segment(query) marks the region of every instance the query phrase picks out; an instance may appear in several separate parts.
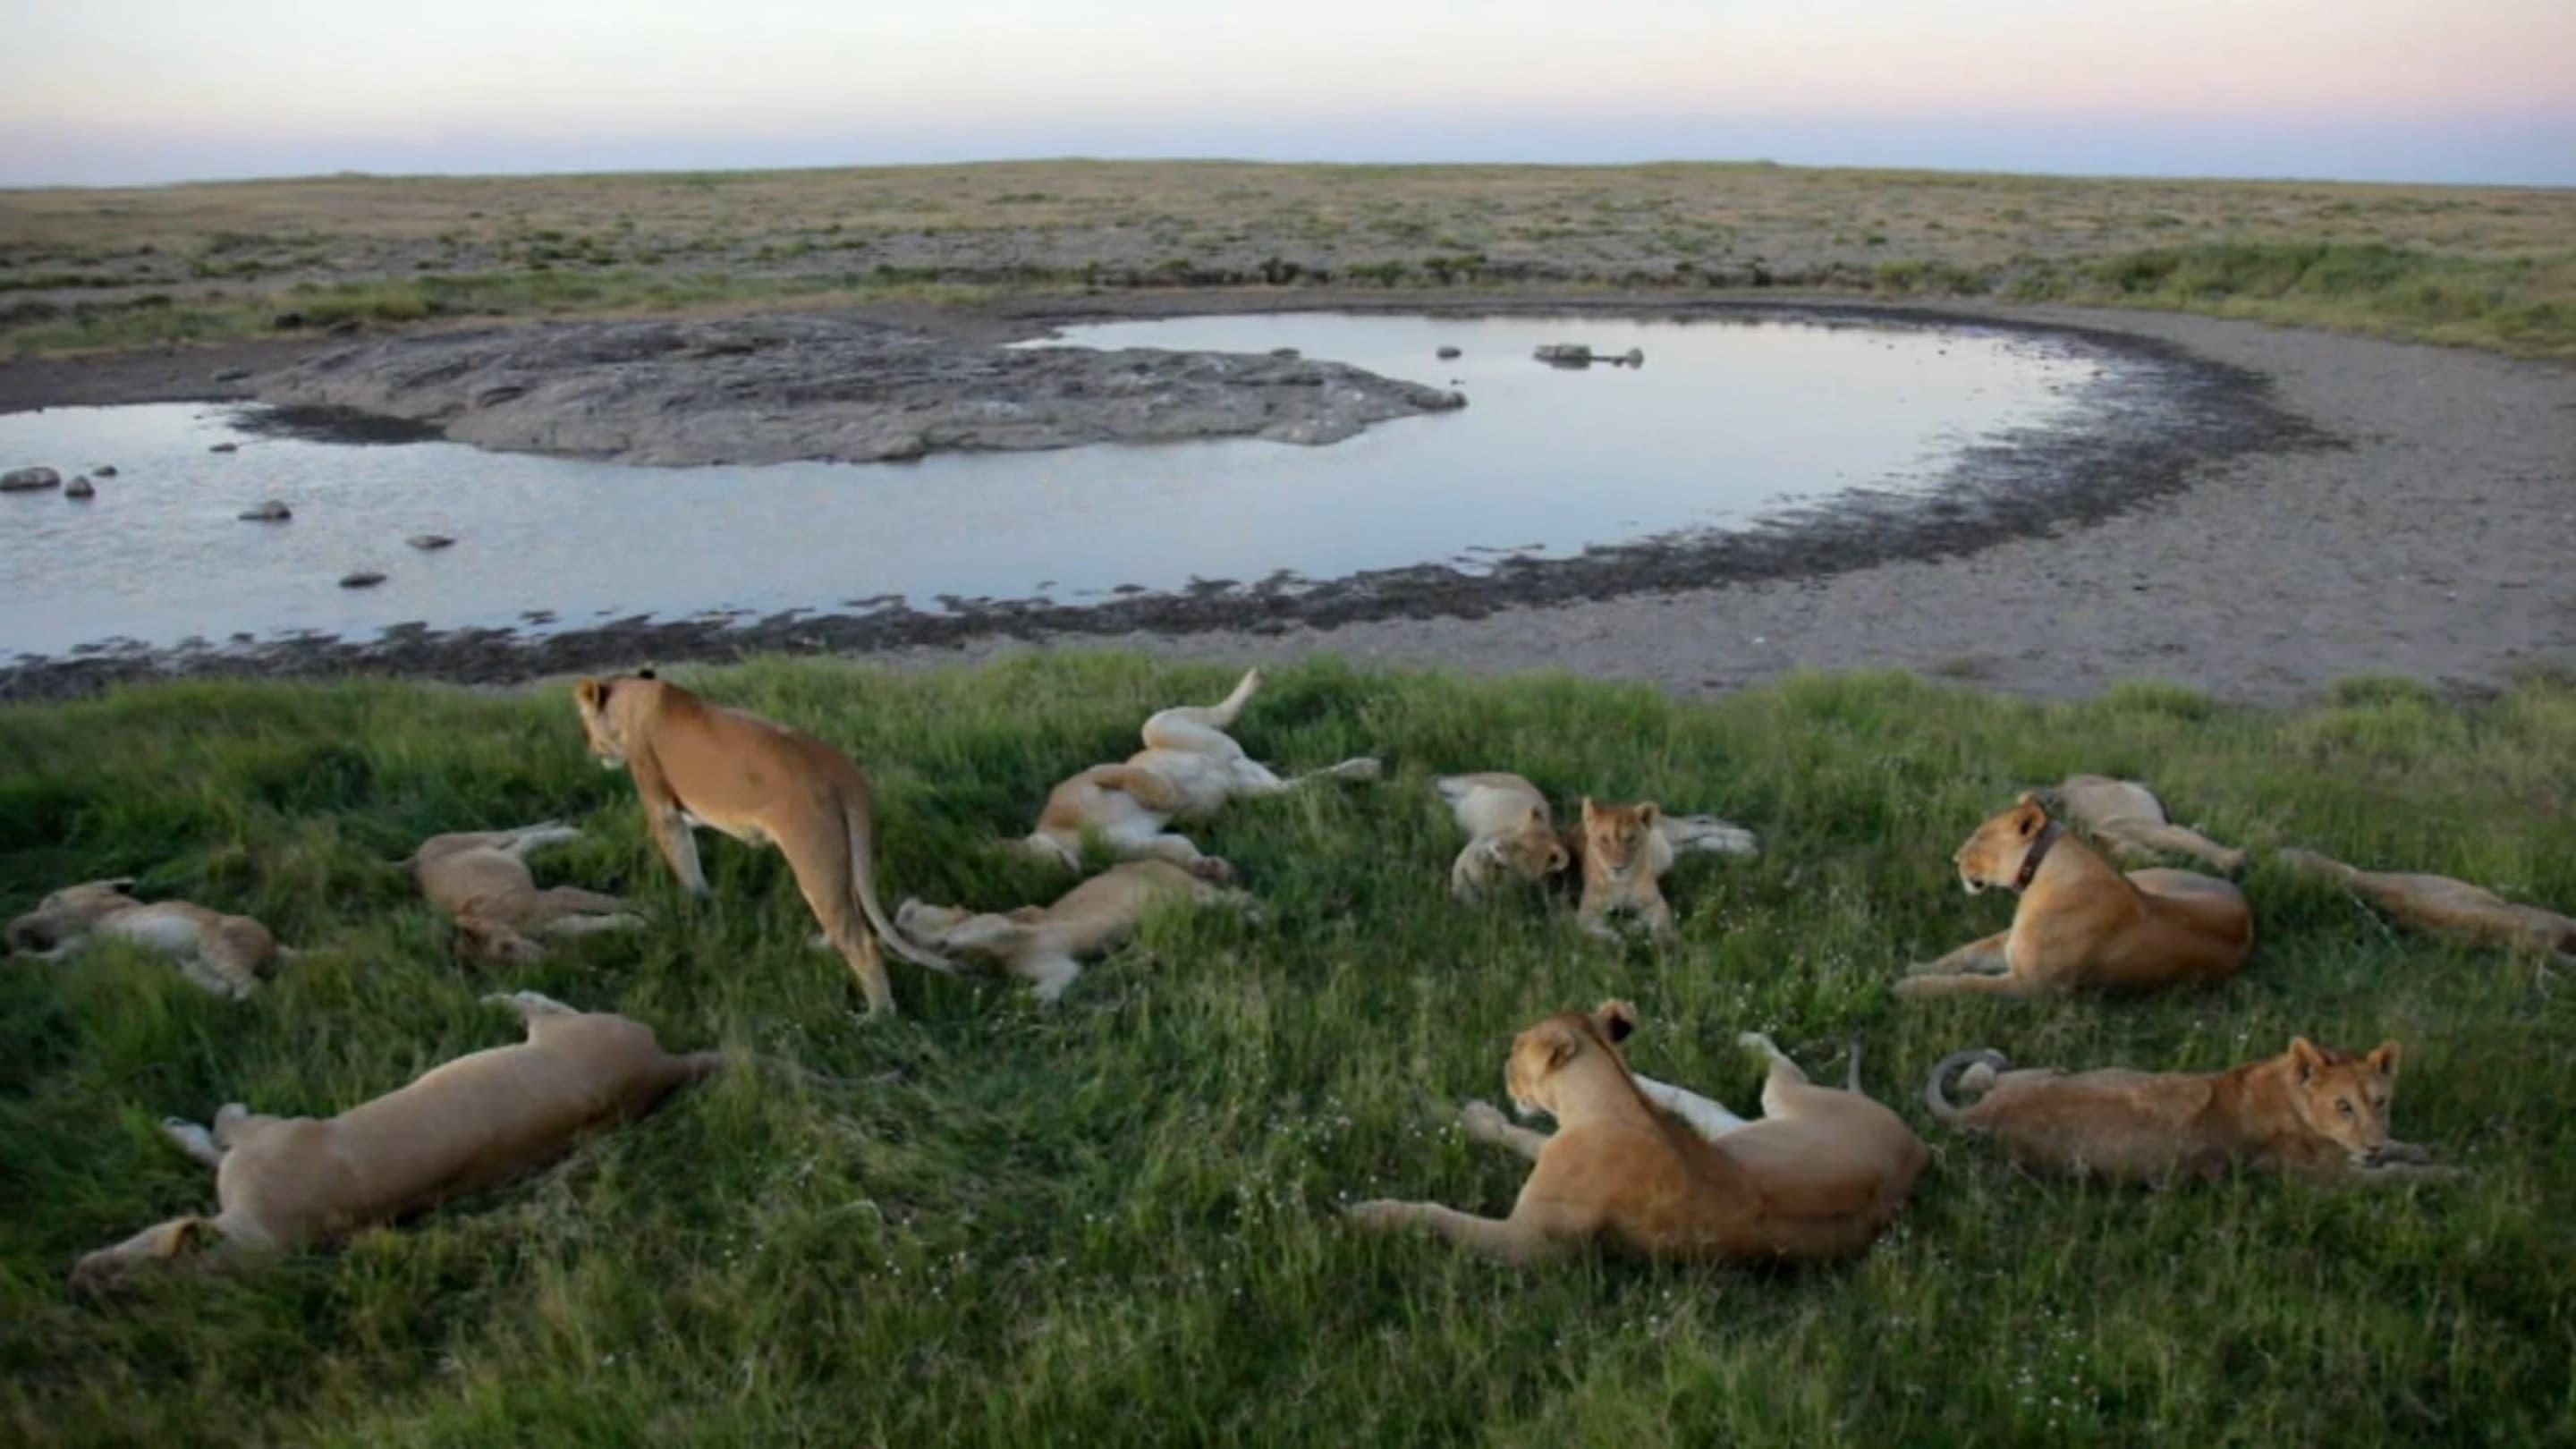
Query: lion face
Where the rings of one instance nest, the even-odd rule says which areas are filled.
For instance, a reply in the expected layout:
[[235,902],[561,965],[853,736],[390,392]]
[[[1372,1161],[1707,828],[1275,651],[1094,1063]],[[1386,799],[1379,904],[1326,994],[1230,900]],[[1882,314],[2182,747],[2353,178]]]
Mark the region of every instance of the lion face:
[[[574,692],[589,751],[605,769],[615,770],[625,767],[628,748],[623,726],[611,713],[609,704],[620,678],[585,677],[578,682]],[[649,671],[633,677],[647,679],[652,677]]]
[[2049,816],[2034,793],[2024,792],[2015,805],[1983,822],[1953,856],[1964,889],[1973,896],[1989,887],[2008,888],[2015,883],[2029,847],[2049,822]]
[[1615,881],[1626,881],[1647,856],[1650,839],[1659,822],[1659,806],[1652,801],[1630,806],[1601,806],[1588,796],[1582,802],[1582,828],[1587,872]]
[[2363,1057],[2316,1046],[2302,1036],[2292,1040],[2287,1056],[2293,1067],[2292,1108],[2309,1128],[2342,1148],[2355,1160],[2365,1159],[2390,1143],[2389,1114],[2399,1056],[2399,1045],[2389,1041]]
[[1545,810],[1533,805],[1519,830],[1509,835],[1493,839],[1486,847],[1489,860],[1523,880],[1535,883],[1562,872],[1570,862],[1570,856],[1563,842],[1550,827]]
[[84,883],[56,890],[42,898],[35,909],[13,920],[7,928],[6,942],[11,951],[45,951],[85,932],[99,920],[137,905],[128,893],[136,883],[135,878],[116,878]]
[[1565,1068],[1587,1052],[1604,1052],[1624,1070],[1624,1060],[1616,1045],[1634,1031],[1638,1018],[1633,1005],[1623,1000],[1606,1001],[1591,1014],[1557,1013],[1518,1035],[1506,1063],[1506,1090],[1515,1110],[1523,1116],[1556,1115],[1555,1088]]

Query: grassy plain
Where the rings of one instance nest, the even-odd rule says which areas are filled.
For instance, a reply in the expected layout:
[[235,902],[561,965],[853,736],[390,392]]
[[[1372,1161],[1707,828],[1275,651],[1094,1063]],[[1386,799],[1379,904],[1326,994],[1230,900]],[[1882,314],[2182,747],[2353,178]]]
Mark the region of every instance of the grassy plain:
[[[1902,965],[2000,927],[2007,903],[1962,894],[1946,859],[1959,837],[2016,789],[2080,768],[2140,775],[2219,838],[2463,875],[2529,900],[2576,902],[2576,688],[2538,680],[2481,703],[2364,681],[2301,713],[2255,713],[2149,685],[2074,704],[1995,698],[1899,675],[1801,676],[1697,706],[1640,687],[1359,672],[1325,660],[1278,672],[1238,731],[1258,757],[1296,766],[1379,752],[1388,780],[1241,807],[1199,837],[1241,865],[1267,919],[1165,914],[1046,1014],[1011,992],[895,967],[903,1020],[869,1024],[838,961],[803,945],[809,928],[778,856],[710,840],[714,905],[690,905],[653,853],[627,782],[586,759],[566,694],[410,684],[188,684],[0,712],[0,913],[64,882],[109,874],[266,920],[309,953],[248,1004],[212,1001],[150,961],[111,949],[70,970],[0,962],[0,1436],[17,1443],[1619,1443],[2566,1443],[2576,1439],[2576,1008],[2524,963],[2395,931],[2350,898],[2257,861],[2246,882],[2261,928],[2248,972],[2221,990],[2147,1001],[1898,1006],[1888,989]],[[1544,1012],[1619,994],[1643,1009],[1638,1066],[1749,1106],[1757,1073],[1732,1036],[1762,1026],[1823,1075],[1855,1024],[1870,1030],[1869,1083],[1942,1149],[1906,1218],[1860,1262],[1796,1274],[1597,1262],[1510,1273],[1425,1241],[1359,1238],[1336,1217],[1346,1199],[1395,1193],[1502,1211],[1521,1169],[1444,1126],[1444,1104],[1495,1093],[1510,1034]],[[514,1032],[480,994],[519,986],[644,1018],[676,1047],[736,1042],[879,1083],[845,1091],[724,1079],[583,1147],[559,1169],[331,1252],[160,1280],[105,1305],[73,1300],[61,1276],[77,1254],[212,1196],[152,1124],[240,1098],[272,1112],[330,1113]],[[2032,1179],[1933,1128],[1915,1100],[1922,1070],[1951,1048],[1987,1043],[2023,1062],[2211,1069],[2279,1049],[2294,1031],[2350,1047],[2405,1042],[2397,1126],[2470,1169],[2460,1184],[2359,1193],[2262,1178],[2157,1194]],[[876,774],[888,891],[999,906],[1050,896],[1065,879],[990,850],[1068,769],[1125,752],[1152,707],[1223,692],[1225,672],[1095,654],[905,676],[810,660],[683,672],[709,695],[795,722],[855,752]],[[1670,881],[1684,939],[1666,954],[1594,944],[1534,898],[1463,908],[1441,892],[1454,840],[1431,774],[1517,767],[1566,804],[1585,791],[1725,814],[1762,833],[1757,860],[1687,862]],[[585,941],[505,977],[463,967],[393,861],[428,833],[557,817],[591,836],[540,860],[540,876],[633,894],[658,921],[649,936]]]
[[2283,182],[2098,179],[1684,163],[1624,167],[1259,165],[1248,163],[1043,161],[933,167],[487,178],[332,177],[133,189],[0,191],[0,352],[22,355],[454,318],[910,300],[973,301],[1033,293],[1223,288],[1564,293],[1591,289],[1723,294],[1779,292],[2086,302],[2208,312],[2551,356],[2576,356],[2576,190]]

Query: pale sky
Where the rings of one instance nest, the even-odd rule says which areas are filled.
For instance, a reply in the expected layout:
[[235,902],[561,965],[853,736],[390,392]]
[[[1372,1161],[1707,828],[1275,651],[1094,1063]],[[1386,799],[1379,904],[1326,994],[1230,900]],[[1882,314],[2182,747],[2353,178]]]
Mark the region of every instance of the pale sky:
[[100,184],[337,171],[484,172],[880,163],[1075,155],[1391,161],[1728,159],[2115,174],[2236,175],[2576,184],[2576,0],[1262,0],[730,0],[722,4],[663,0],[0,0],[0,184]]

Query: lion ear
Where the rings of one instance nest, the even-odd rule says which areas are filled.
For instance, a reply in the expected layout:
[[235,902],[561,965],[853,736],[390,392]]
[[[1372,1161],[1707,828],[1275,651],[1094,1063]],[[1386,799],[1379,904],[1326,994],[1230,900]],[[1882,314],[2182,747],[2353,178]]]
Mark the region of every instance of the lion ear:
[[139,885],[139,877],[115,877],[100,882],[103,886],[120,894],[129,894]]
[[1581,798],[1581,814],[1584,821],[1588,824],[1594,821],[1601,812],[1593,797],[1587,795]]
[[597,677],[583,677],[575,686],[576,699],[583,705],[594,710],[603,706],[609,691],[609,685]]
[[1601,1004],[1592,1015],[1593,1023],[1605,1039],[1615,1044],[1626,1040],[1636,1029],[1639,1019],[1634,1005],[1623,999],[1612,999]]
[[647,666],[636,671],[634,677],[641,680],[654,680],[658,678],[656,671],[653,667]]
[[1646,827],[1650,829],[1656,825],[1659,817],[1659,805],[1653,801],[1647,801],[1636,807],[1639,820]]
[[2328,1064],[2324,1053],[2313,1043],[2303,1035],[2293,1037],[2289,1046],[2289,1054],[2299,1071],[2300,1080],[2303,1084],[2309,1081]]
[[1580,1053],[1583,1047],[1583,1034],[1563,1020],[1551,1020],[1537,1029],[1537,1038],[1547,1051],[1549,1068],[1554,1069],[1562,1066]]
[[1548,871],[1553,872],[1565,870],[1571,865],[1571,855],[1562,844],[1551,844],[1548,857]]
[[2400,1044],[2393,1040],[2384,1043],[2366,1056],[2365,1063],[2384,1079],[2393,1079],[2397,1074],[2401,1053]]

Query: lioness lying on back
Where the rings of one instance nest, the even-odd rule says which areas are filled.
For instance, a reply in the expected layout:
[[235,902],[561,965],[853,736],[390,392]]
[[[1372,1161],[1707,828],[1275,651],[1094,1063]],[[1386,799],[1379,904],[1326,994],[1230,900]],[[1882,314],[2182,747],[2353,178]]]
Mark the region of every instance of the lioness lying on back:
[[[2432,1165],[2429,1150],[2390,1138],[2388,1121],[2400,1049],[2391,1041],[2362,1057],[2318,1047],[2298,1036],[2283,1055],[2213,1074],[2146,1073],[2114,1068],[2071,1075],[2055,1069],[2010,1070],[2000,1052],[1973,1051],[1954,1054],[1933,1067],[1924,1097],[1935,1116],[1961,1130],[1995,1138],[2025,1165],[2041,1169],[2158,1183],[2178,1175],[2214,1178],[2242,1165],[2363,1181],[2394,1181],[2451,1175]],[[1967,1107],[1954,1106],[1943,1085],[1955,1070],[1961,1092],[1980,1098]]]
[[618,898],[569,886],[538,890],[525,856],[544,845],[580,839],[580,830],[551,821],[511,831],[446,833],[423,842],[408,863],[428,900],[452,919],[461,947],[484,961],[519,963],[535,961],[542,953],[536,938],[641,928],[645,921]]
[[2197,832],[2171,823],[2159,798],[2142,783],[2091,775],[2068,776],[2058,788],[2058,799],[2067,818],[2104,840],[2123,859],[2151,858],[2162,851],[2193,856],[2229,875],[2242,870],[2248,858],[2244,850],[2222,846]]
[[[1526,1263],[1562,1257],[1598,1243],[1656,1257],[1807,1261],[1852,1255],[1867,1247],[1895,1216],[1930,1157],[1923,1145],[1895,1114],[1860,1093],[1815,1086],[1763,1036],[1748,1033],[1740,1040],[1764,1051],[1772,1063],[1760,1120],[1745,1123],[1706,1100],[1634,1078],[1616,1044],[1634,1030],[1636,1012],[1625,1002],[1609,1002],[1590,1015],[1560,1012],[1519,1035],[1507,1061],[1507,1088],[1517,1109],[1553,1115],[1560,1127],[1552,1136],[1511,1125],[1490,1107],[1472,1103],[1461,1118],[1470,1134],[1520,1152],[1536,1163],[1507,1219],[1482,1218],[1433,1203],[1366,1201],[1349,1209],[1355,1221],[1372,1230],[1424,1225],[1464,1247],[1505,1262]],[[1687,1098],[1696,1109],[1685,1113],[1661,1104],[1665,1097]]]
[[633,676],[582,679],[574,691],[590,749],[606,768],[630,770],[656,840],[684,888],[696,896],[708,894],[692,831],[705,824],[752,845],[775,844],[786,856],[801,891],[828,937],[856,973],[872,1014],[894,1012],[890,986],[869,927],[905,960],[949,972],[953,964],[905,940],[886,919],[875,890],[870,786],[860,767],[826,744],[747,712],[710,705],[645,671]]
[[1227,698],[1215,706],[1168,708],[1149,717],[1142,730],[1143,749],[1119,765],[1094,765],[1055,787],[1043,807],[1036,831],[1019,843],[1032,854],[1078,868],[1085,834],[1097,834],[1119,860],[1161,859],[1216,882],[1232,879],[1227,862],[1204,855],[1187,836],[1165,830],[1167,823],[1211,818],[1231,800],[1278,794],[1324,779],[1372,780],[1381,773],[1378,760],[1361,757],[1287,780],[1247,756],[1239,743],[1226,734],[1263,680],[1259,669],[1247,671]]
[[2253,920],[2242,894],[2225,881],[2178,870],[2143,870],[2123,875],[2049,817],[2034,795],[2025,792],[2014,806],[1984,822],[1954,856],[1960,878],[1971,895],[1993,886],[2021,892],[2011,927],[1918,968],[1895,988],[1901,996],[1972,994],[2026,996],[2078,989],[2136,990],[2225,980],[2241,966],[2252,945]]
[[240,1000],[256,991],[265,969],[292,953],[278,944],[266,926],[246,916],[228,915],[185,901],[139,902],[127,893],[137,884],[132,877],[76,884],[46,895],[34,909],[10,922],[6,937],[9,949],[57,963],[75,959],[97,938],[131,942],[169,957],[191,983],[222,996]]
[[1122,862],[1078,885],[1045,908],[1029,906],[999,913],[979,913],[907,899],[896,909],[897,928],[936,949],[965,958],[984,958],[1031,985],[1040,1003],[1054,1003],[1080,974],[1080,958],[1110,950],[1130,937],[1143,916],[1157,904],[1169,901],[1224,904],[1237,909],[1249,908],[1252,897],[1241,891],[1217,886],[1164,860]]

